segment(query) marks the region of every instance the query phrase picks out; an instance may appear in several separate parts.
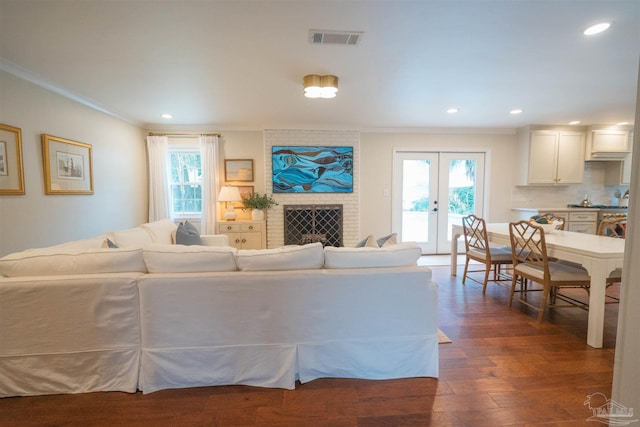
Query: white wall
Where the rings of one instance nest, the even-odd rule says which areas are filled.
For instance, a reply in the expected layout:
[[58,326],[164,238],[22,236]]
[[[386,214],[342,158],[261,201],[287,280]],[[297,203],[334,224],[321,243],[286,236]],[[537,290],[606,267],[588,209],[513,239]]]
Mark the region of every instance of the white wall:
[[[0,122],[20,128],[22,132],[24,172],[26,194],[22,196],[0,196],[0,256],[31,247],[40,247],[97,235],[110,230],[132,227],[147,220],[147,174],[144,135],[142,129],[82,105],[4,72],[0,72]],[[45,195],[40,136],[44,133],[92,145],[94,190],[94,195]]]
[[[487,150],[486,168],[488,180],[486,199],[486,218],[493,222],[508,221],[510,217],[513,158],[515,154],[515,132],[490,133],[457,131],[453,129],[445,132],[411,133],[361,133],[361,213],[362,211],[361,228],[363,235],[373,234],[380,237],[393,231],[391,217],[393,149],[413,147],[438,151],[465,149],[478,149]],[[386,196],[385,190],[389,190]]]

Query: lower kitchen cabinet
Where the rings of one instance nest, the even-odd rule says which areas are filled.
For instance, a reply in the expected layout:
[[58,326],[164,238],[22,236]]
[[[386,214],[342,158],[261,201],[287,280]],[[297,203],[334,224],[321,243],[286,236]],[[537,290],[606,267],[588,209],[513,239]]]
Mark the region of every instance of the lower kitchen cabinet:
[[265,221],[226,221],[217,223],[217,233],[227,235],[229,239],[229,244],[238,249],[262,249],[266,248],[266,226]]
[[570,212],[569,214],[568,225],[564,228],[569,231],[584,233],[589,234],[596,234],[597,230],[598,213],[597,209],[593,211],[579,212]]

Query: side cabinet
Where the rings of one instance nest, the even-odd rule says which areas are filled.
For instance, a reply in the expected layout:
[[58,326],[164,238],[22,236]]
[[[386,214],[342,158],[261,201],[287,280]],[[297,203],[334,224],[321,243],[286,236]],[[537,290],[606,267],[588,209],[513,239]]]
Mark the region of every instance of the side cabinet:
[[229,244],[239,249],[262,249],[266,248],[266,226],[264,221],[226,221],[217,223],[217,233],[227,235],[229,239]]

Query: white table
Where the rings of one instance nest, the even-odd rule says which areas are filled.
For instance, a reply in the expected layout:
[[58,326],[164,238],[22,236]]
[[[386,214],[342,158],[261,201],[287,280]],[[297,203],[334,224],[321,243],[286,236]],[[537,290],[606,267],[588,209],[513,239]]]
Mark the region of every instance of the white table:
[[[579,263],[586,268],[591,278],[591,284],[589,298],[587,344],[596,348],[601,348],[603,343],[606,279],[613,270],[622,267],[624,255],[625,240],[596,235],[557,230],[545,235],[548,255],[554,257]],[[487,223],[487,233],[489,241],[510,246],[509,229],[509,223]],[[451,261],[451,274],[456,276],[457,252],[457,242],[459,237],[463,235],[463,225],[452,225]]]

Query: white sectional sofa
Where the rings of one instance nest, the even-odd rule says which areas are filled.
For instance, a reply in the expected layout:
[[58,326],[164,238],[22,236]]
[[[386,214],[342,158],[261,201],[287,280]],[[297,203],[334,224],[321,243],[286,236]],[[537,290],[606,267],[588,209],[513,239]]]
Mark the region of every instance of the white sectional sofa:
[[[213,236],[202,239],[211,246],[172,245],[176,225],[166,220],[82,241],[8,255],[0,260],[0,397],[99,391],[151,392],[169,388],[237,384],[294,389],[296,380],[306,382],[322,376],[379,379],[438,375],[437,303],[438,289],[428,268],[415,266],[421,250],[415,243],[402,243],[382,248],[323,248],[319,243],[265,250],[238,250],[227,245],[226,236]],[[120,247],[101,248],[107,238]]]

